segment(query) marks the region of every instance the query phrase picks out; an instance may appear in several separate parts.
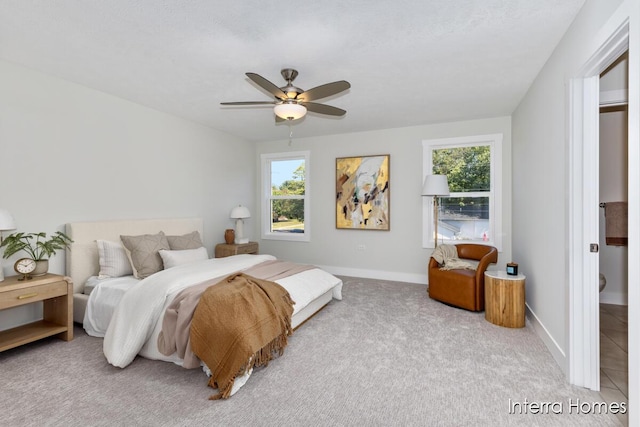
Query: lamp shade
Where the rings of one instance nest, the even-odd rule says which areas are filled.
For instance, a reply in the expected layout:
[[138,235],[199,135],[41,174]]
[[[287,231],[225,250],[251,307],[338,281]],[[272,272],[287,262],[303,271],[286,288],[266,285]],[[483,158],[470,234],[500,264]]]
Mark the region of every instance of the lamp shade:
[[5,209],[0,208],[0,231],[3,231],[12,230],[16,228],[15,222],[11,214]]
[[422,192],[422,196],[448,196],[450,193],[447,179],[446,175],[427,175],[424,181]]
[[230,218],[235,219],[241,219],[248,218],[252,215],[250,215],[250,211],[245,207],[241,205],[238,206],[231,209]]
[[287,120],[296,120],[305,116],[307,111],[305,107],[296,103],[286,103],[279,104],[274,107],[274,113],[281,118]]

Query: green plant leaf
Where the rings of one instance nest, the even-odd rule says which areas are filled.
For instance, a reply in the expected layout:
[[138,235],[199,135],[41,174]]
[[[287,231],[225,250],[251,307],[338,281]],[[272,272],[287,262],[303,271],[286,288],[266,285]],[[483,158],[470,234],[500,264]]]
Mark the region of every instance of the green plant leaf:
[[[35,260],[40,260],[47,259],[55,254],[58,250],[62,250],[69,247],[69,244],[74,241],[65,234],[59,231],[55,232],[48,240],[46,233],[42,232],[38,233],[14,233],[6,237],[0,246],[5,248],[3,258],[8,258],[18,252],[23,251],[27,253],[29,257]],[[35,238],[35,242],[31,241]]]

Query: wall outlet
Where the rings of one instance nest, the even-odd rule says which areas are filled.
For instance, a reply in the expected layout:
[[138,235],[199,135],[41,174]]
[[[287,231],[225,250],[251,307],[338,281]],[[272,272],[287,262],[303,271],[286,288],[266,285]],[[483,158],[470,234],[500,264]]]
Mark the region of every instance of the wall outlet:
[[366,249],[366,245],[362,244],[358,244],[356,248],[359,251],[365,251]]

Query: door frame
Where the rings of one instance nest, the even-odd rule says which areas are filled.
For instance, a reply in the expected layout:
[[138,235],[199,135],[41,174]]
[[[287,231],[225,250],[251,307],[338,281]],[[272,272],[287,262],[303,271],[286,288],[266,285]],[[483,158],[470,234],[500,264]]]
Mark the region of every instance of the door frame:
[[599,96],[599,75],[629,48],[630,34],[629,19],[625,19],[596,50],[569,84],[569,129],[568,226],[568,265],[569,337],[568,356],[569,380],[572,384],[596,390],[600,390],[599,289],[599,254],[590,250],[590,244],[599,244]]

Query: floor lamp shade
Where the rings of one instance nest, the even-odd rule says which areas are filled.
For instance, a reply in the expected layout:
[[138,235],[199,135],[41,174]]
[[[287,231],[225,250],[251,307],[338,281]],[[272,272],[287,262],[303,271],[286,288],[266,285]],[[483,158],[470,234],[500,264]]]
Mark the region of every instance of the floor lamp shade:
[[250,211],[245,207],[241,205],[233,208],[230,214],[230,218],[236,219],[235,242],[237,244],[248,243],[248,238],[243,237],[243,220],[250,217]]
[[434,247],[437,247],[438,231],[438,197],[443,196],[448,196],[450,193],[446,175],[427,175],[423,183],[422,196],[433,196],[434,216]]
[[423,196],[448,196],[450,193],[447,179],[447,175],[427,175],[424,181],[422,193]]

